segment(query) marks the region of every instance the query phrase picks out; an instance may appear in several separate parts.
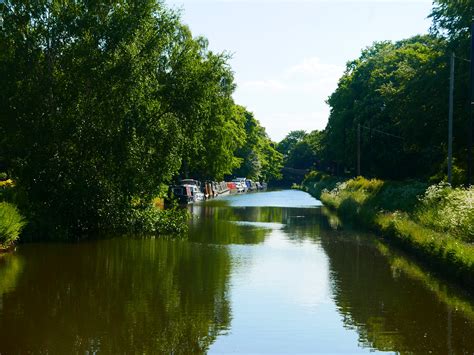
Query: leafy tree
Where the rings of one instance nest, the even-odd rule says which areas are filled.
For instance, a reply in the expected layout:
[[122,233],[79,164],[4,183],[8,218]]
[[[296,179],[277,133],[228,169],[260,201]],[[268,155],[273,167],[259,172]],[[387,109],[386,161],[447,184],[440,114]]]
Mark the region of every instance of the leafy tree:
[[[309,169],[316,166],[319,162],[321,158],[322,150],[322,145],[321,141],[323,136],[321,131],[316,130],[308,134],[305,134],[299,141],[292,145],[286,156],[285,161],[285,166],[296,169]],[[287,136],[284,141],[289,137]]]
[[241,162],[234,157],[234,151],[242,145],[243,127],[243,121],[234,112],[234,103],[232,97],[235,86],[232,71],[228,63],[229,56],[225,53],[217,54],[209,51],[207,40],[201,37],[194,39],[189,29],[185,26],[179,25],[173,35],[172,45],[168,50],[169,61],[168,66],[160,75],[161,92],[167,108],[177,116],[182,133],[180,145],[180,155],[183,161],[181,176],[208,179],[222,179],[224,174],[230,174],[233,168],[237,167]]
[[467,155],[466,148],[469,135],[469,128],[470,114],[469,110],[470,76],[470,63],[465,59],[469,59],[471,55],[471,43],[470,45],[471,33],[472,15],[474,12],[474,2],[469,0],[452,1],[442,0],[437,0],[433,2],[433,8],[430,16],[433,20],[431,31],[434,35],[443,38],[447,41],[447,48],[446,57],[449,57],[453,51],[457,58],[455,64],[454,113],[455,120],[454,123],[454,146],[457,168],[464,176],[465,174]]
[[474,12],[474,2],[471,0],[458,0],[454,1],[446,0],[435,0],[433,3],[433,8],[430,16],[433,20],[431,31],[438,34],[444,35],[452,41],[464,41],[469,37],[472,20],[472,16]]
[[5,13],[5,28],[0,34],[0,152],[18,187],[17,199],[21,209],[25,210],[35,236],[73,237],[106,229],[126,229],[131,225],[149,225],[133,221],[139,216],[151,216],[153,213],[136,213],[135,208],[146,209],[151,199],[162,192],[162,186],[168,184],[180,171],[202,177],[221,177],[239,165],[241,160],[233,154],[244,142],[244,119],[236,113],[231,95],[235,87],[227,55],[213,53],[207,49],[207,41],[203,38],[193,38],[189,28],[181,24],[178,15],[156,0],[129,2],[118,0],[105,3],[81,0],[26,2],[19,0],[9,0]]
[[236,114],[242,116],[245,122],[245,142],[243,146],[236,151],[236,156],[242,160],[242,165],[238,168],[234,170],[233,175],[247,177],[258,181],[260,180],[267,181],[281,179],[281,171],[283,159],[282,154],[278,152],[275,144],[270,139],[266,133],[265,130],[255,118],[251,112],[247,111],[244,107],[236,106]]
[[287,157],[294,148],[296,144],[303,140],[307,133],[303,130],[298,130],[296,131],[292,131],[289,133],[287,135],[282,141],[278,143],[277,148],[278,151],[284,155],[284,157]]
[[360,123],[362,130],[362,169],[364,174],[390,178],[421,177],[428,177],[435,173],[445,156],[445,123],[447,115],[448,71],[445,54],[446,42],[442,39],[431,36],[418,36],[394,43],[390,42],[379,42],[363,51],[358,59],[349,63],[336,91],[328,99],[331,112],[324,139],[325,159],[354,170],[356,164],[357,128]]

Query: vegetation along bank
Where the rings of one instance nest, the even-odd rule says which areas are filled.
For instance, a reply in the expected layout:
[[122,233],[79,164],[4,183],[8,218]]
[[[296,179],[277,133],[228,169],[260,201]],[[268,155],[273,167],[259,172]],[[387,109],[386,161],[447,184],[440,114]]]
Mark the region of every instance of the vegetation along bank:
[[7,247],[18,235],[23,223],[22,214],[27,222],[20,237],[23,241],[51,239],[72,240],[102,233],[150,233],[157,234],[180,233],[185,226],[186,216],[182,209],[174,209],[163,212],[153,207],[153,200],[167,196],[168,187],[183,178],[194,178],[203,181],[222,181],[225,176],[244,176],[261,182],[279,177],[282,157],[254,115],[235,103],[232,96],[236,86],[228,54],[210,51],[206,37],[194,37],[189,27],[182,23],[178,12],[170,9],[162,1],[150,0],[128,2],[50,1],[27,3],[21,0],[8,0],[3,7],[3,27],[0,34],[0,181],[11,181],[15,184],[0,187],[0,247]]
[[312,171],[303,182],[303,189],[322,201],[329,208],[335,210],[346,223],[368,228],[377,232],[431,266],[445,276],[456,281],[468,289],[474,290],[474,188],[452,188],[446,184],[429,185],[418,182],[396,182],[362,178],[340,179]]

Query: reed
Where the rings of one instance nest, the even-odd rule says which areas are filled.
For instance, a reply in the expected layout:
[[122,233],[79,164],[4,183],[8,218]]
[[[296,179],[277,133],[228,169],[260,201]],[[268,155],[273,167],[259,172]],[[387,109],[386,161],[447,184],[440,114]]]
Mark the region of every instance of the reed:
[[12,246],[14,242],[18,239],[21,232],[26,223],[24,219],[20,214],[17,208],[12,204],[5,202],[0,202],[0,250],[5,250]]

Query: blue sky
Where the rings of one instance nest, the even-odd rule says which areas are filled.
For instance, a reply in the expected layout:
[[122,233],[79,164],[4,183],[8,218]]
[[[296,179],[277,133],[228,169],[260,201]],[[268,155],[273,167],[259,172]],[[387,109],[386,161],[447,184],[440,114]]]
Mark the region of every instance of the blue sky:
[[413,35],[427,33],[430,25],[429,15],[431,8],[430,0],[280,0],[166,0],[169,6],[182,10],[182,21],[189,25],[194,35],[203,35],[209,39],[210,48],[215,51],[229,51],[233,56],[231,63],[238,87],[234,95],[235,102],[254,112],[273,140],[280,141],[289,131],[301,129],[308,131],[325,128],[330,110],[325,101],[334,90],[347,62],[358,57],[362,49],[379,40],[399,40]]

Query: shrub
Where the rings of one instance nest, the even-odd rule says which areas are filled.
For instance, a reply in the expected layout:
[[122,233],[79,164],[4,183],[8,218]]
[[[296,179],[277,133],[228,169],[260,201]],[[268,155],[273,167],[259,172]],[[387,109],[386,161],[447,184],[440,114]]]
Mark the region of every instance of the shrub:
[[307,174],[302,184],[304,190],[308,192],[315,197],[319,199],[321,195],[324,190],[333,190],[340,181],[341,183],[341,179],[316,171],[312,171],[308,174]]
[[185,233],[187,229],[188,212],[184,209],[176,208],[165,210],[160,210],[152,206],[146,206],[148,207],[134,209],[130,216],[129,222],[130,232],[144,234],[157,234],[172,235],[170,234],[179,235]]
[[441,183],[429,187],[420,199],[421,205],[416,214],[417,220],[422,224],[441,232],[446,232],[460,239],[470,242],[474,242],[474,187],[466,188],[451,188],[447,183]]
[[21,232],[25,224],[24,218],[20,214],[15,206],[9,203],[5,202],[0,202],[0,248],[8,248],[18,239]]

